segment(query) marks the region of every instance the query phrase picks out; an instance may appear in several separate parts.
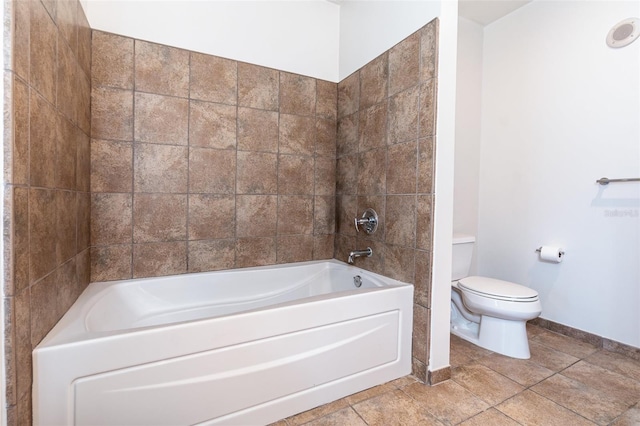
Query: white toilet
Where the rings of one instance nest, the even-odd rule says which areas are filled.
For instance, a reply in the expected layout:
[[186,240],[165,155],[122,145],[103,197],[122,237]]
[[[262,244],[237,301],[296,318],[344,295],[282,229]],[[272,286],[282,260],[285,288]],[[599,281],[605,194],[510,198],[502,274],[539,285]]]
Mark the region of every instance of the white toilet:
[[451,291],[451,333],[476,345],[507,356],[524,359],[530,358],[530,354],[526,329],[526,321],[538,317],[542,310],[537,291],[518,284],[480,276],[468,276],[470,268],[475,240],[473,236],[455,234],[453,238],[453,257]]

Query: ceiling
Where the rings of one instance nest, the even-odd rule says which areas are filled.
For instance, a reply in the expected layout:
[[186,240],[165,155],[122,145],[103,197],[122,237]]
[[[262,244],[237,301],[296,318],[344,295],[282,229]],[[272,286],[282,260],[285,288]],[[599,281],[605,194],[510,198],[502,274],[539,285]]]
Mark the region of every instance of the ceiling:
[[532,0],[460,0],[458,8],[459,15],[485,26],[506,15],[530,2]]

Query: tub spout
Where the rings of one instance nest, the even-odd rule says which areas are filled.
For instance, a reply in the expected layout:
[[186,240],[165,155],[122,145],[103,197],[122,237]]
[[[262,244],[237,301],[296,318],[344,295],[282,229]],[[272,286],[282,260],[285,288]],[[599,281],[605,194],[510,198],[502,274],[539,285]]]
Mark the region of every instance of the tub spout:
[[355,258],[360,257],[366,256],[367,257],[371,257],[373,253],[372,249],[368,246],[367,249],[361,250],[355,250],[350,252],[348,258],[348,262],[349,264],[353,264]]

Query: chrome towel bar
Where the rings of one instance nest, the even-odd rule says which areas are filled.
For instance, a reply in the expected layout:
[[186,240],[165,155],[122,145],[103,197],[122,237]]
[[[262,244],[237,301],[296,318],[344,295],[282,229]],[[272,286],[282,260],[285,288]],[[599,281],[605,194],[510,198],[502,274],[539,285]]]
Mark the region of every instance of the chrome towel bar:
[[620,182],[640,182],[640,178],[628,178],[614,179],[610,179],[606,177],[604,177],[599,179],[595,182],[601,185],[608,185],[609,183]]

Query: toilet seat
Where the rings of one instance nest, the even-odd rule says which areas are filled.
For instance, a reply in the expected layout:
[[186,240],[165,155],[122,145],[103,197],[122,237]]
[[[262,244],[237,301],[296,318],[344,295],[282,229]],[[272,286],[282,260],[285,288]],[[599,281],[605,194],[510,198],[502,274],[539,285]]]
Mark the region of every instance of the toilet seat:
[[483,297],[499,300],[514,302],[534,302],[538,300],[538,293],[533,289],[517,284],[509,282],[486,277],[474,276],[461,279],[457,282],[457,286],[464,292],[468,292]]

